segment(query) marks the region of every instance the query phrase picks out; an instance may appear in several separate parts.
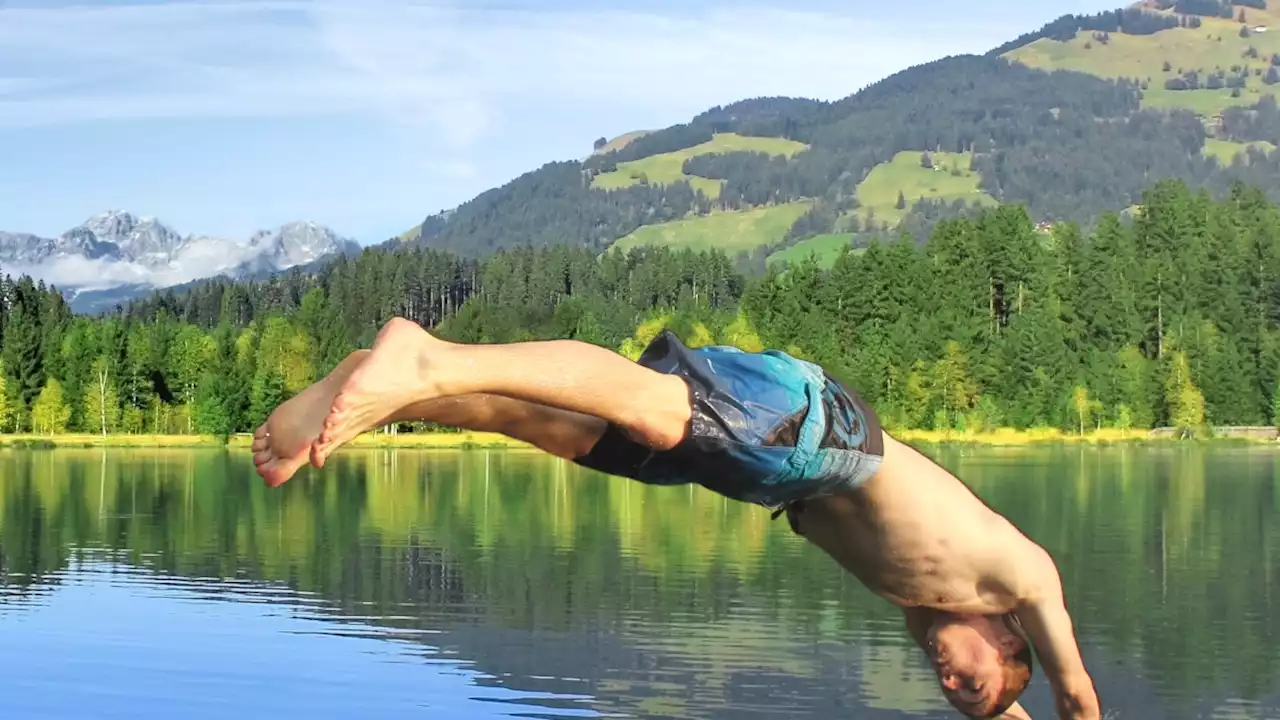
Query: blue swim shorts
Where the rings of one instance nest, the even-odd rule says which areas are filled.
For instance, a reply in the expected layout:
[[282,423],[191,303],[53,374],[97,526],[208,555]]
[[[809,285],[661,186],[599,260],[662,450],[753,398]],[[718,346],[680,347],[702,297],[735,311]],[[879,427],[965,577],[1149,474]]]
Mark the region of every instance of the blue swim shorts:
[[883,455],[883,440],[878,416],[851,389],[827,375],[821,367],[775,350],[750,354],[733,347],[715,346],[689,349],[671,332],[664,332],[648,346],[637,362],[645,367],[682,378],[689,386],[692,415],[681,442],[671,450],[655,451],[631,440],[621,429],[611,424],[589,453],[574,460],[577,464],[609,474],[657,485],[699,484],[732,499],[757,504],[779,511],[795,503],[858,487],[877,472]]

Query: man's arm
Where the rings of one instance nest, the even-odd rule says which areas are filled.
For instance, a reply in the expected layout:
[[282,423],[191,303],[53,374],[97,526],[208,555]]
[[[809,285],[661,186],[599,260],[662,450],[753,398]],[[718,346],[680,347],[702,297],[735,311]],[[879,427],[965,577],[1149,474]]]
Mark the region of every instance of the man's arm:
[[1059,718],[1075,720],[1097,720],[1100,716],[1100,704],[1092,681],[1084,665],[1064,598],[1060,576],[1056,566],[1046,551],[1037,547],[1037,557],[1030,563],[1032,580],[1022,592],[1015,613],[1027,634],[1052,688]]
[[[928,608],[914,607],[904,607],[902,609],[909,634],[921,649],[928,653],[928,630],[934,619],[934,610]],[[1030,714],[1018,703],[1016,702],[995,720],[1033,720]]]

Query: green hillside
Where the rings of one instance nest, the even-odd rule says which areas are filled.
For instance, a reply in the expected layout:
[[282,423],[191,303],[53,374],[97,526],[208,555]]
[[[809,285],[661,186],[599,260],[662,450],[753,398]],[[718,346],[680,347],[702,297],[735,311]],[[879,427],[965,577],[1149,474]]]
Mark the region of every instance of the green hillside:
[[1248,148],[1252,147],[1263,152],[1269,153],[1275,150],[1276,146],[1269,142],[1262,141],[1246,143],[1212,138],[1206,140],[1203,153],[1208,156],[1216,157],[1223,166],[1229,165],[1233,160],[1235,156],[1246,152]]
[[[980,190],[978,185],[980,178],[970,167],[973,157],[972,153],[958,153],[938,152],[929,153],[932,168],[923,167],[921,151],[904,151],[896,154],[891,161],[877,165],[857,187],[856,196],[860,205],[857,212],[863,223],[872,218],[878,223],[888,223],[891,228],[901,222],[916,201],[923,198],[930,198],[949,202],[957,199],[980,205],[995,205],[995,199]],[[898,208],[900,192],[906,207]]]
[[620,149],[624,147],[634,140],[647,134],[649,131],[640,130],[642,131],[632,131],[621,135],[608,141],[601,147],[595,151],[597,154],[606,153]]
[[789,228],[812,205],[808,200],[741,211],[717,212],[666,223],[644,226],[617,241],[615,247],[625,250],[642,245],[658,245],[676,249],[706,250],[715,248],[732,255],[740,251],[750,251],[760,246],[777,242],[783,238]]
[[[789,247],[769,255],[766,262],[770,265],[779,264],[794,264],[802,261],[812,254],[817,256],[817,260],[820,267],[829,268],[833,265],[843,249],[849,246],[854,236],[849,233],[833,233],[815,236],[801,241]],[[853,253],[863,252],[863,248],[856,248]]]
[[[911,67],[831,103],[792,97],[755,98],[710,108],[679,125],[595,141],[599,149],[584,159],[547,162],[444,213],[427,216],[408,244],[478,258],[509,248],[569,245],[599,253],[616,244],[723,248],[731,252],[847,232],[902,230],[924,238],[935,224],[999,202],[1024,206],[1033,220],[1090,222],[1138,203],[1153,180],[1176,179],[1220,197],[1242,180],[1280,200],[1280,153],[1251,153],[1249,163],[1230,162],[1251,146],[1266,151],[1280,144],[1280,107],[1271,104],[1272,81],[1280,78],[1280,29],[1270,30],[1274,12],[1244,7],[1245,21],[1211,16],[1225,11],[1217,0],[1150,0],[1148,4],[1087,16],[1066,15],[983,55],[957,55]],[[931,147],[937,169],[921,166],[923,149]],[[757,272],[768,259],[754,252],[746,259]],[[1172,89],[1194,81],[1196,90]],[[1208,118],[1228,103],[1236,106]]]
[[[1148,35],[1135,35],[1081,30],[1067,43],[1046,37],[1004,54],[1007,58],[1042,70],[1074,70],[1106,78],[1128,78],[1146,82],[1142,100],[1143,107],[1160,109],[1183,108],[1211,117],[1227,107],[1253,105],[1264,95],[1275,95],[1280,86],[1266,82],[1273,55],[1280,53],[1280,12],[1236,5],[1232,18],[1197,16],[1200,27],[1175,27]],[[1196,74],[1197,89],[1173,89],[1169,86],[1181,87],[1180,79]],[[1241,11],[1246,22],[1239,21]]]
[[724,181],[687,175],[682,172],[685,161],[695,156],[719,153],[746,152],[756,152],[786,157],[790,157],[808,148],[805,144],[781,138],[743,136],[733,133],[714,134],[711,140],[679,151],[656,154],[639,160],[619,163],[616,170],[600,174],[594,178],[592,187],[605,190],[622,188],[636,185],[643,180],[651,184],[668,184],[683,180],[688,180],[695,190],[699,190],[710,199],[717,199]]

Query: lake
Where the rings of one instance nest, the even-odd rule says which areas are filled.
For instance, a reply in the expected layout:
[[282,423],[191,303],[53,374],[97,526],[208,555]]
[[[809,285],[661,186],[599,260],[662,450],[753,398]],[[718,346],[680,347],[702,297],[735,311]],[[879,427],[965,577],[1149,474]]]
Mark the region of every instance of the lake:
[[[349,451],[272,492],[254,476],[248,452],[236,450],[7,450],[0,451],[0,712],[3,718],[361,718],[632,717],[665,718],[952,718],[919,651],[906,639],[895,609],[870,594],[763,509],[730,502],[697,487],[654,488],[594,473],[526,451]],[[1057,557],[1087,660],[1112,718],[1280,718],[1280,454],[1266,447],[924,448]],[[1023,700],[1036,718],[1055,716],[1040,670]]]

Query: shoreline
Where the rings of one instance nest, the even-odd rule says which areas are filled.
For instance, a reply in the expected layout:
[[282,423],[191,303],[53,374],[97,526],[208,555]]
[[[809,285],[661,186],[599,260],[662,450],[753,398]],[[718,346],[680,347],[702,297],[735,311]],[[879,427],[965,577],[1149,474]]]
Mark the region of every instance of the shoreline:
[[891,431],[891,435],[902,442],[936,445],[1022,446],[1037,445],[1161,445],[1194,444],[1277,445],[1276,430],[1269,428],[1214,428],[1212,434],[1183,439],[1171,428],[1121,430],[1109,428],[1091,431],[1082,434],[1067,432],[1054,428],[1034,428],[1028,429],[1000,428],[992,431],[974,432],[923,430],[918,429]]
[[[253,441],[249,433],[232,435],[224,442],[220,437],[207,435],[109,434],[62,434],[54,435],[8,434],[0,433],[0,448],[106,448],[173,449],[222,448],[248,450]],[[368,449],[494,449],[533,450],[533,446],[496,433],[466,432],[427,432],[390,435],[384,433],[360,435],[344,447]]]
[[[1221,444],[1276,445],[1280,443],[1274,436],[1268,437],[1265,428],[1236,429],[1233,433],[1184,440],[1165,430],[1129,430],[1101,429],[1080,435],[1051,428],[1021,430],[1006,428],[987,432],[972,432],[921,430],[897,430],[890,433],[901,442],[933,445],[1010,446],[1081,444],[1090,445],[1208,443]],[[0,448],[221,448],[248,449],[253,438],[249,433],[233,435],[223,441],[220,437],[203,435],[111,434],[73,434],[45,435],[0,433]],[[478,449],[534,450],[533,446],[496,433],[470,432],[423,432],[394,434],[379,433],[360,435],[346,447],[369,449],[444,449],[455,450]]]

